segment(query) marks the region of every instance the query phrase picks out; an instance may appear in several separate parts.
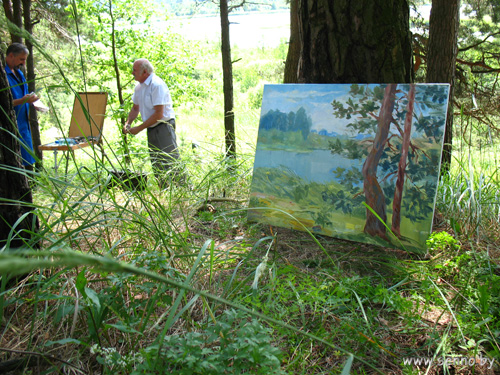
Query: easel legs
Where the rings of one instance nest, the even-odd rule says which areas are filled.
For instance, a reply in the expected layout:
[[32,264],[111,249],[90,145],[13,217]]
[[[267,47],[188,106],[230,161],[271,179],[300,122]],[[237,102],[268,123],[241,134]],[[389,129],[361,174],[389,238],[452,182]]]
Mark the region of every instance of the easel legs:
[[66,176],[68,172],[68,164],[70,155],[66,151],[62,151],[63,155],[59,161],[58,160],[58,150],[54,150],[54,166],[55,176],[59,175],[58,174],[58,169],[63,159],[66,159],[65,172]]

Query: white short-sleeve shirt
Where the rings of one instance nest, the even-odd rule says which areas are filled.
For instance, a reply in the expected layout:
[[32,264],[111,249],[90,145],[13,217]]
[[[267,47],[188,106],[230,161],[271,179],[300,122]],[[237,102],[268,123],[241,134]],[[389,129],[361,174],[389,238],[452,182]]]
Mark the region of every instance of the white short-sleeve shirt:
[[135,88],[132,100],[135,105],[139,105],[139,109],[143,121],[146,121],[154,112],[154,106],[160,105],[164,105],[163,120],[168,120],[176,117],[173,108],[173,102],[168,87],[164,81],[153,73],[142,83],[138,83]]

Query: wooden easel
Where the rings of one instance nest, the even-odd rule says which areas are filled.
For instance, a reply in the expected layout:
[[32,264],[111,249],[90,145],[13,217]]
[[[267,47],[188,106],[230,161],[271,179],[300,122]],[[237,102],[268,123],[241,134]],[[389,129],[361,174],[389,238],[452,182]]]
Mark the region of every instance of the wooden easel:
[[102,148],[101,143],[101,139],[105,116],[108,94],[105,92],[81,92],[76,94],[74,102],[68,136],[59,139],[54,142],[38,146],[41,151],[54,151],[54,166],[55,174],[57,175],[59,165],[62,160],[58,161],[58,152],[62,150],[63,156],[66,160],[66,167],[65,169],[66,175],[68,170],[68,161],[71,153],[78,149],[96,145]]

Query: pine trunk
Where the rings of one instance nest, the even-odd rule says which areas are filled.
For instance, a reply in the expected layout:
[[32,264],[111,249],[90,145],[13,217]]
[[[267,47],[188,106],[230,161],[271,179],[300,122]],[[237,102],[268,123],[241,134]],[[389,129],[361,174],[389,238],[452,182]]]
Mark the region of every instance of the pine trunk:
[[[42,163],[43,153],[38,147],[41,143],[41,139],[37,112],[32,105],[30,111],[29,119],[32,137],[34,153],[35,153],[37,160],[36,166],[39,170],[43,167]],[[29,54],[27,60],[27,74],[28,88],[30,92],[35,92],[36,88],[36,76],[34,64],[33,47],[32,43],[28,40],[26,40],[26,46],[29,50]],[[33,24],[31,18],[31,0],[22,0],[24,23],[25,30],[32,36]]]
[[[4,66],[4,56],[0,51],[0,106],[2,110],[0,114],[0,226],[0,248],[6,245],[11,248],[20,247],[31,239],[32,234],[38,229],[38,219],[31,213],[32,196],[28,181],[23,168],[21,160],[20,145],[14,135],[18,133],[15,113],[13,107],[11,94]],[[15,235],[9,240],[13,226]],[[23,217],[21,221],[17,223]]]
[[361,1],[341,0],[299,0],[299,29],[301,49],[298,71],[299,82],[308,83],[410,83],[412,75],[411,43],[409,25],[409,6],[407,0],[365,0]]
[[284,83],[298,83],[297,70],[300,54],[301,49],[300,44],[299,28],[298,19],[298,6],[299,0],[290,0],[290,33],[289,46],[286,60],[285,64],[284,79]]
[[452,158],[453,118],[453,107],[454,85],[456,66],[456,60],[458,48],[457,43],[458,39],[459,19],[460,0],[433,0],[432,5],[429,23],[429,38],[427,56],[427,76],[426,81],[429,83],[450,83],[449,100],[447,118],[445,129],[441,174],[446,173],[449,169]]
[[221,47],[223,71],[224,112],[225,143],[226,147],[226,156],[235,158],[236,154],[235,125],[233,87],[233,81],[232,68],[229,25],[229,12],[227,0],[220,0],[221,32]]

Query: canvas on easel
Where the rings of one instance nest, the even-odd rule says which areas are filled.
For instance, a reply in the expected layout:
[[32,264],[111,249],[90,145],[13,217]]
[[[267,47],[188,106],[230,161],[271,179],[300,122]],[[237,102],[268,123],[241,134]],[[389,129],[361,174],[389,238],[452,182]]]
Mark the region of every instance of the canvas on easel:
[[108,95],[106,92],[79,92],[75,96],[68,135],[53,142],[38,146],[41,151],[54,151],[54,168],[57,174],[58,164],[57,154],[59,150],[64,153],[69,152],[86,147],[100,144],[104,124]]

